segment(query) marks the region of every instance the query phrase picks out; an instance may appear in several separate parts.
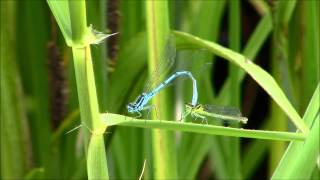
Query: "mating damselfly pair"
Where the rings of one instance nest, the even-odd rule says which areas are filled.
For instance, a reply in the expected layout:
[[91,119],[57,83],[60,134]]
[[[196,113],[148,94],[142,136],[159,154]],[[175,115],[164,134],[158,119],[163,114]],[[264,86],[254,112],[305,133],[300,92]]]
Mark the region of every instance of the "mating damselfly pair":
[[[174,42],[173,37],[170,36],[167,40],[163,53],[161,54],[160,63],[157,68],[157,70],[152,77],[156,77],[150,79],[150,81],[146,87],[144,92],[138,96],[134,102],[128,104],[127,107],[129,113],[136,113],[141,117],[141,111],[145,110],[149,110],[153,107],[147,104],[149,101],[162,90],[171,84],[175,80],[179,77],[187,77],[191,79],[193,84],[193,91],[192,100],[190,104],[186,102],[183,118],[184,119],[189,115],[196,119],[201,119],[203,123],[204,121],[208,124],[207,119],[212,118],[220,119],[224,121],[233,121],[243,123],[247,123],[247,118],[242,116],[239,110],[235,108],[231,107],[198,104],[198,95],[197,82],[196,80],[190,71],[178,71],[174,73],[162,82],[157,82],[161,77],[160,73],[164,74],[174,65],[176,51]],[[149,85],[151,84],[156,86]]]

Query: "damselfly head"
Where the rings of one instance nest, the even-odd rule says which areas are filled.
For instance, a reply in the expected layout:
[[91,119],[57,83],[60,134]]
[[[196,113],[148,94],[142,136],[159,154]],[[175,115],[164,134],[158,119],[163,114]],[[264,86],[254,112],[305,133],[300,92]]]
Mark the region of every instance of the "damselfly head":
[[128,112],[133,113],[138,111],[142,109],[144,107],[140,106],[142,105],[146,95],[146,93],[142,93],[142,94],[138,96],[136,100],[133,102],[128,104],[127,106]]
[[194,108],[195,106],[191,104],[193,103],[187,103],[185,104],[187,107]]
[[127,109],[129,113],[131,113],[135,112],[136,107],[135,103],[130,103],[127,105]]
[[193,105],[192,103],[186,103],[186,107],[188,108],[195,109],[199,109],[203,106],[200,104]]

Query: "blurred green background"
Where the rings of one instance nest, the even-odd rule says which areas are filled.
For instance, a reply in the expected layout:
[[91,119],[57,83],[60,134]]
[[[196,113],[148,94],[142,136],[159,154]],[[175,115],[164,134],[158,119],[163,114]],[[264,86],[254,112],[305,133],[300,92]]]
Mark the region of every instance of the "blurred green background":
[[[46,1],[29,1],[1,0],[1,160],[1,179],[36,179],[40,178],[55,179],[87,179],[85,146],[81,129],[66,133],[80,124],[78,100],[71,49],[67,46]],[[279,1],[275,0],[200,0],[168,1],[170,29],[189,33],[210,41],[216,42],[248,57],[274,77],[300,115],[302,117],[319,82],[319,34],[320,3],[316,0],[306,0],[302,1],[288,0]],[[145,1],[135,0],[92,0],[86,2],[88,23],[103,32],[119,32],[119,34],[108,39],[100,45],[92,45],[91,49],[100,111],[127,115],[126,104],[132,101],[142,92],[147,76],[147,63],[148,53],[147,42]],[[174,147],[179,179],[269,179],[276,168],[289,143],[260,140],[203,135],[177,132]],[[199,83],[200,102],[238,107],[250,120],[243,128],[252,129],[263,129],[283,131],[296,131],[295,127],[288,118],[263,89],[250,77],[237,67],[205,50],[185,50],[181,47],[177,47],[177,56],[174,69],[185,69],[194,72]],[[107,129],[105,136],[109,175],[113,179],[138,179],[142,170],[143,162],[147,159],[144,179],[153,179],[152,159],[157,154],[152,154],[151,145],[150,130],[126,127],[112,127]],[[183,103],[190,99],[191,91],[189,81],[176,83],[170,87],[173,102],[171,107],[179,117]],[[309,164],[315,169],[306,179],[319,179],[319,163]]]

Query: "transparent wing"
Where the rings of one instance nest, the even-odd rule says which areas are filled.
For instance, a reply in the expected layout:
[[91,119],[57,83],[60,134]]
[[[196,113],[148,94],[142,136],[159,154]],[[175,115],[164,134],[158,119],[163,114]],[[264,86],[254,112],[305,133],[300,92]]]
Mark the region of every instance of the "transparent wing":
[[248,120],[248,118],[243,116],[242,115],[238,108],[232,107],[221,106],[209,105],[204,105],[203,108],[204,108],[203,111],[208,114],[206,115],[209,116],[224,120],[237,121],[246,124]]
[[239,109],[234,107],[229,106],[225,106],[209,105],[204,105],[204,110],[210,113],[218,114],[223,115],[237,117],[242,117],[242,115]]
[[159,64],[158,64],[148,80],[144,88],[145,93],[146,92],[150,91],[160,84],[164,79],[164,78],[167,74],[173,65],[175,61],[176,49],[175,44],[175,40],[173,35],[170,35],[167,39],[164,47],[159,59]]

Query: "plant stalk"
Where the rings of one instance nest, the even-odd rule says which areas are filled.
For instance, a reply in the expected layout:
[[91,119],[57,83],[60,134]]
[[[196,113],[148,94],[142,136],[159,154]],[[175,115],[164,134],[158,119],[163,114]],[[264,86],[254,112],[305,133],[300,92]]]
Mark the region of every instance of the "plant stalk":
[[[169,26],[168,7],[168,3],[166,0],[160,1],[154,0],[146,1],[147,27],[148,38],[149,54],[149,72],[155,72],[156,66],[159,62],[160,54],[162,51],[170,32]],[[177,179],[177,170],[176,153],[174,144],[174,133],[163,130],[156,129],[152,131],[153,156],[154,160],[154,179]],[[169,102],[167,93],[162,93],[154,98],[153,105],[159,110],[159,114],[160,118],[166,118],[170,117],[171,111]],[[153,117],[156,117],[155,112],[153,112]]]
[[[85,131],[85,144],[88,144],[90,134],[91,132],[91,136],[87,153],[87,167],[88,179],[109,179],[108,172],[106,154],[104,144],[103,134],[105,129],[100,119],[94,75],[93,67],[92,63],[90,45],[86,44],[85,39],[87,31],[86,12],[86,5],[84,0],[80,1],[69,1],[70,14],[72,34],[73,43],[77,47],[72,47],[73,57],[79,102],[81,119],[82,123],[90,131]],[[78,48],[83,45],[85,45],[84,47]]]

